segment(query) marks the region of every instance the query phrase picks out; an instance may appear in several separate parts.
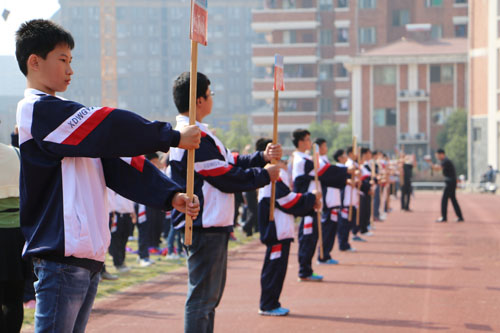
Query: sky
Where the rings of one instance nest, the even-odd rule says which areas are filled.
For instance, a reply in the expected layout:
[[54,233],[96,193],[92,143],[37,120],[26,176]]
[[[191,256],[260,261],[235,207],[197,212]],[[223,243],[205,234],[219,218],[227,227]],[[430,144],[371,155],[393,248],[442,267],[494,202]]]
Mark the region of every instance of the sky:
[[6,22],[1,16],[0,17],[0,55],[14,55],[15,51],[15,33],[21,23],[31,19],[40,18],[48,19],[60,8],[58,0],[0,0],[0,15],[3,13],[4,9],[11,11]]

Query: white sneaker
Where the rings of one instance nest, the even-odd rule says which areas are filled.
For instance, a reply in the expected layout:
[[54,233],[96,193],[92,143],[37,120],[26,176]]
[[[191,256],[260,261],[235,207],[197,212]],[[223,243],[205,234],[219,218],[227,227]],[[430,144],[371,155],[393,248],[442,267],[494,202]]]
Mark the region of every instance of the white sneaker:
[[179,255],[178,255],[174,253],[170,254],[169,253],[166,257],[166,259],[173,260],[175,260],[179,259]]
[[140,259],[139,262],[139,266],[142,267],[148,267],[155,263],[154,261],[148,258],[144,259]]
[[373,236],[374,234],[370,231],[363,233],[360,234],[363,236]]
[[116,266],[116,270],[121,273],[126,273],[130,271],[131,269],[128,267],[124,265],[122,265],[117,267]]

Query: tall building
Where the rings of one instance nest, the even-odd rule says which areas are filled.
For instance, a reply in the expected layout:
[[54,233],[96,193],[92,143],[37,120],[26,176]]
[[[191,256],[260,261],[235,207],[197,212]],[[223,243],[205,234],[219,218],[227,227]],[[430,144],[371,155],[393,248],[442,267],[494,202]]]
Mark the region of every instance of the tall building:
[[[172,84],[176,77],[184,71],[189,71],[190,57],[189,23],[190,13],[190,0],[114,0],[115,4],[116,66],[117,106],[137,112],[151,119],[173,120],[178,113],[172,98]],[[251,60],[251,45],[255,34],[251,28],[251,9],[257,5],[257,0],[209,0],[208,47],[199,45],[198,70],[208,75],[212,83],[211,89],[215,92],[213,114],[210,121],[215,126],[225,127],[234,115],[249,113],[254,107],[251,92],[252,65]],[[101,105],[101,55],[100,0],[60,0],[61,8],[55,19],[71,32],[75,38],[76,46],[73,52],[73,65],[75,72],[72,84],[64,96],[89,105]]]
[[500,0],[472,0],[470,4],[470,34],[469,49],[470,77],[471,83],[469,92],[470,96],[469,129],[469,179],[475,183],[479,182],[481,175],[485,173],[489,165],[498,170],[500,166],[500,56]]
[[[291,129],[299,127],[307,127],[310,122],[325,119],[346,123],[351,116],[352,104],[351,76],[343,64],[352,57],[398,40],[407,35],[405,27],[409,24],[430,24],[432,37],[436,39],[444,38],[467,37],[468,5],[467,0],[263,0],[261,8],[253,11],[252,27],[258,33],[257,42],[253,47],[253,62],[256,67],[253,84],[253,96],[258,102],[259,109],[253,115],[253,131],[261,135],[268,134],[272,117],[270,112],[272,103],[272,65],[274,52],[284,55],[286,92],[280,94],[280,137],[288,139]],[[286,144],[290,145],[289,139]]]
[[[443,128],[447,117],[458,109],[466,109],[467,105],[468,41],[463,38],[415,41],[404,38],[386,46],[371,50],[352,58],[347,65],[352,73],[352,112],[353,134],[357,136],[359,142],[374,149],[390,152],[396,147],[403,148],[406,154],[416,154],[418,160],[438,149],[437,135]],[[418,30],[430,29],[430,25],[417,25]]]
[[19,68],[15,56],[0,56],[0,67],[2,70],[2,75],[0,81],[0,142],[7,144],[11,143],[10,134],[13,130],[16,123],[16,115],[17,103],[23,98],[26,85],[26,80]]

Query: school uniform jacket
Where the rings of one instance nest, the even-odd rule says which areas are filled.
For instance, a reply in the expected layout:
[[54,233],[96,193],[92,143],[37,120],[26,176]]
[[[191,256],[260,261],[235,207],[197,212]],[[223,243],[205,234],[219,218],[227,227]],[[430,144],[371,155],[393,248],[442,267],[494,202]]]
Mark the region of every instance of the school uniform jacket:
[[58,257],[72,257],[103,261],[110,241],[106,187],[133,201],[168,209],[174,194],[183,190],[180,186],[163,175],[151,164],[142,157],[132,157],[140,154],[158,151],[168,151],[170,146],[177,146],[181,133],[173,130],[168,123],[150,122],[133,113],[123,110],[108,108],[89,108],[75,102],[69,101],[32,89],[27,89],[23,100],[18,103],[17,113],[21,158],[20,189],[20,218],[22,231],[26,240],[23,256]]
[[[348,208],[351,204],[351,197],[352,199],[352,204],[354,207],[358,207],[359,203],[358,196],[358,192],[357,188],[354,187],[354,188],[350,185],[346,185],[344,189],[343,196],[343,206]],[[347,159],[345,166],[349,168],[352,164],[353,165],[357,166],[357,163],[351,159]],[[351,194],[352,191],[352,196]]]
[[276,183],[276,196],[274,214],[274,221],[269,221],[271,188],[271,184],[267,185],[259,190],[258,197],[258,212],[260,236],[262,243],[270,245],[283,240],[293,240],[294,236],[294,216],[304,216],[312,214],[315,202],[315,195],[311,193],[298,193],[290,191],[289,178],[287,171],[280,169],[280,177]]
[[[233,225],[234,211],[234,193],[255,190],[268,184],[270,180],[268,172],[262,168],[266,164],[262,152],[257,152],[251,155],[243,155],[233,154],[225,148],[221,141],[211,132],[205,124],[197,122],[202,132],[200,147],[195,152],[195,163],[194,192],[200,200],[200,212],[197,218],[193,223],[194,228],[203,229],[210,229],[210,231],[230,231]],[[170,155],[170,165],[167,172],[174,180],[183,185],[185,185],[187,165],[187,151],[179,148],[172,148]],[[172,213],[172,223],[177,230],[185,225],[185,215],[175,209]],[[189,124],[189,118],[180,114],[177,118],[177,129]]]
[[[327,186],[322,183],[323,207],[323,217],[329,217],[330,221],[338,222],[338,210],[334,210],[334,208],[339,208],[341,205],[341,190],[345,189],[345,184],[340,188],[338,188]],[[326,164],[330,164],[328,158],[325,154],[319,157],[321,161]],[[325,218],[323,218],[323,222],[325,222]],[[341,166],[335,165],[338,167],[343,167]]]

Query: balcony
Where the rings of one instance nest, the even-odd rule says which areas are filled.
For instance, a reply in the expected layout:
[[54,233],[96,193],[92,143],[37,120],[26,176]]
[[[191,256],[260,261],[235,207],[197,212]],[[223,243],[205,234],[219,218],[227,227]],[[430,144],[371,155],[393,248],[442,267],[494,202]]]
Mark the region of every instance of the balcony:
[[[280,99],[286,99],[315,98],[319,97],[320,93],[317,89],[317,85],[318,79],[314,77],[312,78],[285,78],[285,91],[279,92]],[[253,88],[252,95],[254,99],[270,99],[274,98],[273,85],[274,80],[272,78],[268,79],[253,79]]]
[[418,143],[428,143],[428,139],[426,133],[419,133],[412,134],[408,133],[400,133],[399,139],[399,143],[403,144]]
[[284,64],[315,64],[319,62],[320,58],[318,52],[317,43],[298,43],[296,44],[259,44],[253,45],[253,51],[252,62],[257,66],[266,66],[274,64],[274,55],[278,53],[284,56]]
[[398,96],[398,101],[404,102],[405,101],[411,102],[412,101],[428,101],[429,99],[429,93],[424,90],[400,90]]
[[268,32],[278,30],[312,30],[317,29],[320,25],[317,15],[317,8],[299,8],[297,9],[274,9],[252,10],[252,29],[257,32]]

